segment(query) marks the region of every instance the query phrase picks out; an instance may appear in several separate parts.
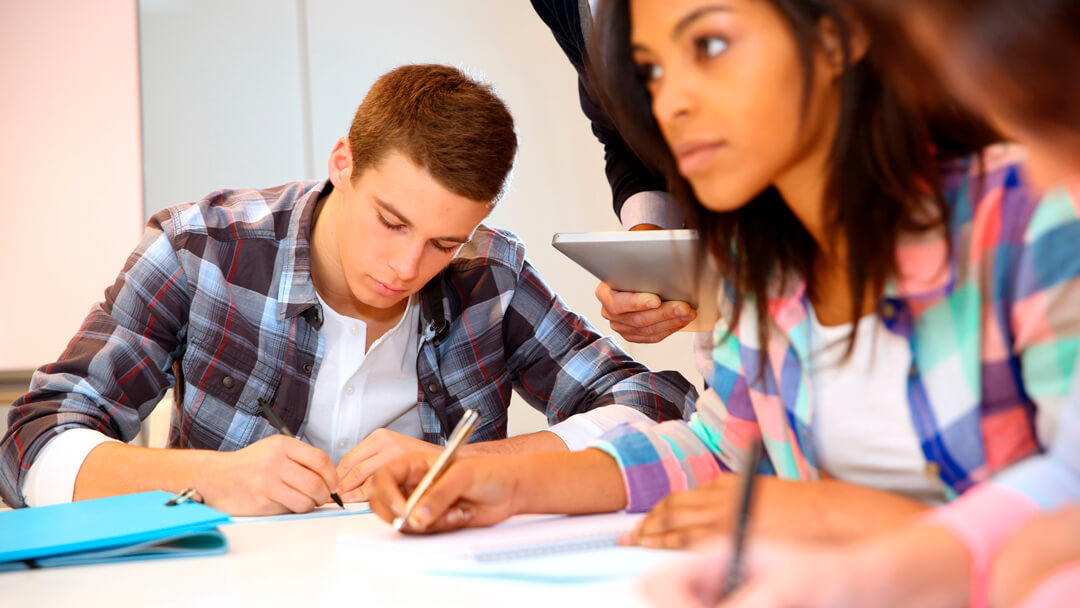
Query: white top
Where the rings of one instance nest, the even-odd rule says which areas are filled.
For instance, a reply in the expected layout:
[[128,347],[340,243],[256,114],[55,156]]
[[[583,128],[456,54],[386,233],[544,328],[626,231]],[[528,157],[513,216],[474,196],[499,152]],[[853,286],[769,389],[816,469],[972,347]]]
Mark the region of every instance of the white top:
[[366,322],[342,315],[318,298],[324,313],[324,322],[320,330],[324,343],[324,355],[315,380],[312,399],[300,438],[327,453],[336,466],[349,450],[375,429],[386,428],[410,437],[423,438],[423,433],[417,405],[418,389],[416,363],[419,346],[419,299],[414,295],[410,299],[398,323],[375,341],[366,353]]
[[[320,331],[326,347],[316,379],[306,425],[300,430],[302,439],[327,453],[335,464],[353,447],[376,428],[386,428],[417,439],[423,436],[417,403],[418,389],[416,362],[419,346],[419,299],[413,296],[397,325],[373,343],[370,351],[366,352],[366,325],[363,321],[340,315],[319,298],[324,311],[324,323]],[[36,458],[23,481],[23,494],[29,507],[71,502],[77,475],[88,454],[101,443],[116,440],[92,429],[71,429],[50,439]],[[549,428],[571,450],[582,450],[588,442],[624,422],[648,419],[644,414],[628,406],[610,405],[573,416]]]
[[877,315],[865,316],[858,324],[855,347],[849,359],[842,361],[851,324],[831,327],[822,326],[811,308],[810,320],[811,326],[810,385],[813,391],[812,438],[815,457],[820,468],[831,476],[843,481],[893,492],[933,505],[946,502],[944,485],[925,459],[912,421],[907,395],[908,372],[912,361],[910,347],[904,338],[889,332]]

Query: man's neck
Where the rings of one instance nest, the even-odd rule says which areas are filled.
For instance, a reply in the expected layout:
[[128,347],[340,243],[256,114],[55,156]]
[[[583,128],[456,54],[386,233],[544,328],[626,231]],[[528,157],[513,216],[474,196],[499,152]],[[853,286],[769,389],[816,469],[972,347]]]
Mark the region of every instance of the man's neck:
[[369,325],[369,335],[374,330],[380,335],[395,325],[407,308],[408,298],[389,308],[375,308],[360,301],[354,296],[349,288],[341,261],[337,242],[335,214],[339,212],[341,194],[336,189],[320,198],[313,214],[310,240],[311,274],[315,288],[324,302],[341,315],[359,319]]

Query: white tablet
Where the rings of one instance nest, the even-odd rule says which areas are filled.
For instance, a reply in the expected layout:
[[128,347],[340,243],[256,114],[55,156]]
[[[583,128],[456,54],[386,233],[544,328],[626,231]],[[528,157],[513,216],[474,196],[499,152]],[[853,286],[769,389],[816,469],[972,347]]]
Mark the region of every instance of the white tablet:
[[707,270],[699,276],[696,270],[699,240],[696,230],[647,230],[580,233],[558,233],[553,236],[552,245],[615,290],[658,294],[663,301],[686,301],[698,309],[698,317],[682,331],[707,331],[712,329],[718,317],[716,304],[718,287],[715,272]]

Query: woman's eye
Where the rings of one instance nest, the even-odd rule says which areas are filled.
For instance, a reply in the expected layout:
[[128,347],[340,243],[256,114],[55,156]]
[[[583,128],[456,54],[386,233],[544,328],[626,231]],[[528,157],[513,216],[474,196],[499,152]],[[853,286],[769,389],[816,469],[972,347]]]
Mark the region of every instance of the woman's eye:
[[640,81],[645,85],[660,79],[663,75],[663,68],[657,64],[651,63],[642,63],[637,65],[637,74]]
[[706,58],[712,58],[724,52],[727,48],[728,44],[726,40],[722,38],[713,36],[708,36],[697,39],[695,43],[702,56]]

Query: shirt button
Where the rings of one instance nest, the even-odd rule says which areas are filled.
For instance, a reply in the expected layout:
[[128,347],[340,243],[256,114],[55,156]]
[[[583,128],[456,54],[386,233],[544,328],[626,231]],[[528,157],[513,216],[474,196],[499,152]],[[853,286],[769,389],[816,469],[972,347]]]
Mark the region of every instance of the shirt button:
[[881,309],[881,315],[883,319],[891,321],[895,318],[897,311],[895,306],[890,302],[887,301],[882,304]]
[[230,389],[234,387],[235,383],[234,379],[230,376],[226,376],[222,379],[222,383],[225,388]]
[[344,448],[346,445],[346,441],[342,440],[340,440],[337,442],[337,446],[340,448]]
[[345,386],[345,390],[346,394],[352,395],[354,392],[354,387],[352,384],[348,384]]
[[927,463],[926,468],[926,473],[928,477],[936,478],[940,477],[941,470],[939,465],[935,462],[932,461]]
[[303,369],[304,373],[309,374],[311,373],[312,369],[312,365],[313,364],[307,363],[303,365]]
[[427,387],[429,392],[432,393],[438,393],[440,389],[439,385],[435,383],[430,383]]
[[351,334],[356,335],[359,331],[359,327],[356,325],[352,325],[349,330]]

